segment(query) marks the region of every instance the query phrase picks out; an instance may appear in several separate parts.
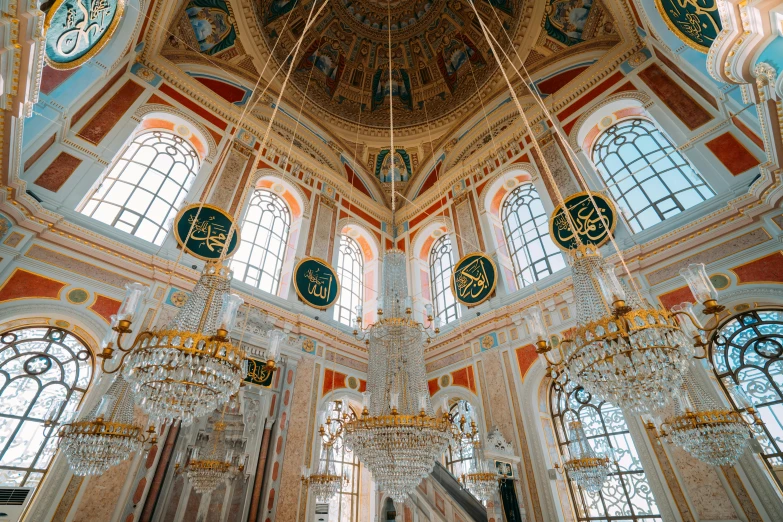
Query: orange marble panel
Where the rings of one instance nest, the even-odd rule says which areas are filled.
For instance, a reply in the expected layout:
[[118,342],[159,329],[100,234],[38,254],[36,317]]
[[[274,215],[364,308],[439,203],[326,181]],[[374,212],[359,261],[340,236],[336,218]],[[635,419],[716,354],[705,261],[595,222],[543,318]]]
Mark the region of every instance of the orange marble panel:
[[675,305],[685,302],[695,303],[696,301],[688,286],[684,286],[661,295],[657,298],[663,306],[668,309]]
[[122,118],[144,91],[144,87],[129,79],[114,95],[107,103],[96,112],[93,116],[79,131],[76,135],[86,141],[95,145],[99,144]]
[[727,132],[705,143],[706,146],[727,169],[735,176],[743,173],[759,165],[759,161],[731,132]]
[[95,294],[95,299],[88,309],[94,312],[103,318],[108,323],[110,323],[111,315],[116,314],[122,302],[99,294]]
[[476,393],[476,385],[473,366],[471,365],[464,368],[451,372],[452,382],[453,386],[460,386],[468,389],[474,393]]
[[438,379],[436,378],[437,379],[432,379],[428,380],[427,385],[428,385],[429,395],[432,396],[440,390],[439,384],[438,383]]
[[535,346],[531,344],[515,349],[515,351],[519,369],[521,375],[523,379],[529,369],[535,362],[538,356],[535,351]]
[[654,63],[642,71],[638,75],[652,91],[691,131],[712,120],[713,116],[692,97],[659,66]]
[[57,192],[67,181],[83,161],[81,159],[65,152],[60,152],[48,167],[34,180],[34,184],[53,192]]
[[62,290],[66,285],[65,283],[17,268],[0,288],[0,302],[29,298],[60,299],[60,294]]
[[777,283],[778,284],[783,283],[783,252],[776,252],[730,269],[737,277],[739,284]]
[[344,388],[346,388],[346,381],[347,375],[330,369],[326,369],[324,375],[324,381],[322,389],[322,397],[333,390]]

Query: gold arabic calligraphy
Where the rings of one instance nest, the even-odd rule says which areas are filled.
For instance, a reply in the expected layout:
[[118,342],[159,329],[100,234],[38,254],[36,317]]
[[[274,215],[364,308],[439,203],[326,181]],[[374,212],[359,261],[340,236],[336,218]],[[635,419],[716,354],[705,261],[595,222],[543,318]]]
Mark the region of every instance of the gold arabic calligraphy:
[[[689,36],[695,41],[702,43],[706,40],[712,41],[713,37],[708,37],[703,34],[704,29],[708,28],[707,21],[712,25],[712,30],[716,36],[720,32],[721,28],[711,14],[717,10],[717,3],[712,0],[711,5],[699,6],[699,0],[675,0],[673,6],[669,10],[670,18],[674,22]],[[704,3],[710,3],[710,0],[708,0]]]
[[478,258],[468,264],[463,268],[457,270],[456,283],[456,287],[460,298],[464,300],[469,297],[474,300],[481,296],[485,291],[490,289],[491,285],[488,277],[486,271],[483,258]]
[[211,216],[206,220],[198,220],[194,214],[188,218],[188,222],[191,226],[190,240],[200,242],[212,252],[222,253],[226,245],[227,236],[226,231],[224,226],[213,222],[215,216]]
[[[563,244],[567,244],[573,241],[575,235],[588,239],[592,242],[599,243],[608,233],[601,217],[606,215],[606,209],[597,209],[591,206],[586,206],[575,212],[571,211],[571,216],[576,232],[571,229],[565,215],[565,210],[563,210],[555,217],[555,226],[557,233],[557,239]],[[584,201],[589,204],[589,201]]]
[[307,290],[309,295],[322,299],[327,302],[330,300],[331,290],[332,274],[327,274],[323,275],[319,273],[320,269],[308,269],[305,273],[305,277],[309,282]]
[[262,362],[258,362],[252,359],[248,359],[248,371],[245,380],[252,383],[264,386],[269,384],[265,382],[270,378],[270,371],[266,369],[266,365]]
[[79,53],[90,45],[90,34],[92,34],[94,41],[98,40],[108,27],[111,20],[107,20],[111,7],[108,0],[93,0],[89,10],[85,6],[83,0],[76,0],[76,6],[81,13],[82,18],[77,22],[77,14],[73,7],[68,6],[65,23],[65,29],[57,40],[56,49],[62,56],[66,58]]

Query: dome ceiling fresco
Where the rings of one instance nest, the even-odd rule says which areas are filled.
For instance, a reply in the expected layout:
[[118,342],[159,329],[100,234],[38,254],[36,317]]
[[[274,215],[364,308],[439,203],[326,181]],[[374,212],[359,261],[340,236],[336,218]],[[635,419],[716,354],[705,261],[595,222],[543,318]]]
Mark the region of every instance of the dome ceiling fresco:
[[[392,77],[389,81],[388,44],[389,36],[387,2],[380,0],[332,0],[313,28],[297,57],[291,82],[314,103],[332,115],[354,123],[383,128],[389,125],[389,96],[392,96],[395,112],[395,126],[402,127],[420,124],[440,117],[455,109],[476,93],[478,87],[483,86],[497,68],[470,5],[460,0],[397,0],[391,2]],[[282,63],[300,35],[312,5],[298,0],[263,0],[255,5],[258,23],[268,48],[275,48],[275,60]],[[515,35],[520,28],[521,0],[492,0],[498,15],[485,14],[485,20],[495,35]]]

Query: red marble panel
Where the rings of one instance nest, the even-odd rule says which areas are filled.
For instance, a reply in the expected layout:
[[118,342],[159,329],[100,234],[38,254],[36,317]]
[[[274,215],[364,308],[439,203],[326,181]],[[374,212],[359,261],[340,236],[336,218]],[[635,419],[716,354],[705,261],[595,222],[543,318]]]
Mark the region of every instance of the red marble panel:
[[373,197],[370,191],[349,166],[348,164],[344,164],[347,176],[352,186],[371,198]]
[[149,452],[145,461],[145,468],[150,469],[154,463],[158,450],[158,445],[156,444],[151,447]]
[[286,379],[288,384],[290,384],[292,383],[293,375],[293,370],[289,370],[287,374],[287,378]]
[[529,369],[535,362],[538,356],[535,351],[535,346],[531,344],[515,349],[515,351],[519,369],[521,375],[523,379]]
[[224,81],[212,78],[198,77],[193,78],[226,100],[231,103],[237,103],[243,101],[246,91],[238,87]]
[[732,121],[739,130],[747,137],[753,141],[755,145],[759,147],[760,149],[764,149],[764,144],[762,139],[754,132],[750,129],[736,116],[732,116]]
[[75,112],[71,117],[71,123],[72,127],[79,122],[86,112],[88,112],[103,96],[107,92],[111,89],[114,85],[125,73],[126,69],[121,67],[117,74],[102,86],[100,90]]
[[134,518],[134,514],[132,513],[131,513],[126,517],[125,522],[133,522]]
[[425,210],[409,221],[409,230],[412,230],[415,226],[431,216],[436,215],[437,211],[448,202],[445,196],[438,200]]
[[717,109],[718,105],[717,100],[700,84],[692,77],[687,74],[673,62],[662,52],[657,52],[656,55],[659,59],[662,62],[684,82],[695,91],[710,104]]
[[59,299],[61,290],[67,285],[65,283],[52,279],[21,269],[17,268],[0,288],[0,302],[13,300],[30,298]]
[[436,379],[432,379],[427,381],[428,388],[429,392],[429,395],[432,396],[440,390],[440,386],[439,385],[437,377]]
[[53,68],[45,64],[41,76],[40,92],[48,95],[57,87],[73,74],[79,70],[79,67],[73,69],[61,70]]
[[227,129],[227,123],[213,114],[212,112],[206,109],[201,105],[193,101],[170,86],[164,83],[159,89],[161,93],[165,94],[216,126],[222,130]]
[[730,270],[737,276],[738,284],[765,283],[783,283],[783,252],[776,252],[733,268]]
[[442,162],[439,162],[427,177],[421,187],[417,193],[417,195],[425,192],[437,183],[442,164]]
[[103,318],[107,323],[110,323],[111,315],[116,314],[122,302],[96,293],[94,302],[87,308]]
[[668,309],[683,302],[688,302],[695,303],[696,301],[688,286],[685,286],[660,295],[658,299],[663,306]]
[[93,116],[81,129],[76,135],[88,142],[96,145],[100,143],[133,105],[144,91],[144,87],[131,80],[127,80],[126,82],[103,107],[96,112]]
[[589,66],[581,66],[560,73],[545,80],[544,80],[537,84],[538,90],[543,94],[550,95],[556,92],[587,69]]
[[82,159],[76,157],[71,155],[66,152],[60,152],[56,158],[52,162],[38,177],[33,183],[52,192],[56,192],[63,186],[78,167],[82,163]]
[[140,481],[138,482],[137,487],[132,498],[134,504],[138,504],[143,496],[144,491],[146,487],[147,481],[146,477],[142,477]]
[[283,441],[283,437],[281,436],[279,436],[277,440],[275,450],[276,454],[280,454],[281,450],[282,450]]
[[273,394],[270,403],[270,407],[269,416],[273,416],[274,414],[277,396],[277,394]]
[[557,118],[561,121],[563,121],[583,107],[585,106],[618,82],[624,78],[623,72],[617,71],[607,79],[596,87],[586,93],[582,94],[577,100],[567,106],[564,110],[557,114]]
[[659,99],[692,131],[712,120],[713,116],[692,97],[659,66],[654,63],[642,71],[638,75]]
[[451,372],[452,382],[453,385],[463,387],[468,389],[474,393],[476,393],[476,385],[473,366],[471,365],[464,368]]
[[357,390],[361,393],[364,393],[367,389],[367,381],[365,380],[360,379],[359,382],[359,390]]
[[273,506],[274,506],[275,494],[275,489],[271,489],[269,494],[268,501],[268,510],[272,510]]
[[56,133],[43,143],[41,147],[26,160],[24,164],[23,170],[26,171],[55,143],[56,139]]
[[752,168],[756,167],[760,162],[752,153],[729,132],[723,134],[705,143],[706,146],[731,173],[736,176],[743,173]]
[[286,390],[284,396],[283,404],[286,406],[289,404],[290,398],[290,390]]
[[333,390],[344,388],[346,388],[346,381],[347,375],[330,369],[326,369],[324,375],[324,381],[322,389],[322,396]]

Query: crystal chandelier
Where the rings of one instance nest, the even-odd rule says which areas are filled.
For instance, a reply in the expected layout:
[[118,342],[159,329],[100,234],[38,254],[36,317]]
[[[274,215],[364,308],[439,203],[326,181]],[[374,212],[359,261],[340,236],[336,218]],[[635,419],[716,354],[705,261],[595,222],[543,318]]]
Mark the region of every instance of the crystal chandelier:
[[[571,421],[568,425],[569,431],[568,458],[562,467],[567,476],[587,492],[594,493],[601,490],[611,470],[612,462],[609,456],[596,452],[588,441],[581,421]],[[555,468],[560,471],[560,466],[556,463]]]
[[[407,295],[407,281],[404,253],[398,250],[388,250],[383,260],[383,299],[379,302],[378,321],[363,329],[361,323],[361,307],[356,321],[358,338],[365,339],[369,347],[368,391],[364,393],[364,401],[362,415],[344,423],[344,442],[369,469],[381,489],[389,494],[395,501],[404,502],[407,497],[432,470],[436,460],[448,445],[452,435],[447,407],[442,415],[435,415],[430,399],[424,371],[423,345],[436,331],[412,319],[412,301]],[[430,326],[434,322],[429,315]]]
[[589,245],[581,245],[569,253],[577,310],[577,326],[572,338],[564,340],[558,347],[559,358],[552,358],[548,355],[553,350],[547,345],[545,329],[539,308],[529,311],[526,317],[532,335],[538,339],[537,351],[543,354],[551,368],[553,378],[559,387],[572,380],[593,394],[629,412],[643,413],[664,407],[672,395],[680,389],[688,359],[694,355],[694,346],[686,336],[672,313],[664,309],[654,308],[628,291],[614,273],[614,267],[603,259],[596,247]]
[[[129,393],[129,385],[119,375],[111,385],[107,393],[101,400],[83,419],[62,424],[58,434],[61,439],[59,447],[63,451],[74,474],[78,476],[101,475],[110,468],[129,458],[132,454],[140,450],[144,443],[155,444],[156,440],[154,427],[150,426],[146,434],[133,418],[133,403]],[[50,427],[53,423],[45,422],[45,427]],[[51,414],[46,418],[54,418]]]
[[473,457],[471,460],[469,471],[461,475],[459,479],[463,486],[471,492],[476,498],[485,503],[492,499],[498,489],[498,478],[497,473],[492,470],[484,457],[480,441],[477,437],[473,443]]
[[[243,298],[230,293],[231,270],[216,262],[208,262],[201,276],[186,303],[171,322],[163,328],[145,331],[138,335],[129,349],[121,345],[122,337],[130,332],[131,320],[147,288],[137,283],[130,285],[121,309],[112,321],[113,327],[103,341],[102,366],[107,373],[113,373],[121,369],[140,407],[155,422],[179,419],[186,425],[216,409],[236,393],[246,372],[246,353],[228,338]],[[118,366],[108,371],[105,363],[112,358],[115,346],[123,353]]]
[[[713,466],[734,465],[742,455],[752,439],[752,426],[748,424],[739,412],[721,405],[709,395],[696,380],[691,371],[686,374],[681,393],[674,398],[674,414],[666,418],[662,424],[660,437],[668,442],[678,445],[700,461]],[[733,385],[729,392],[736,398],[745,398],[744,391],[737,385]]]
[[302,482],[308,485],[318,502],[325,503],[329,502],[342,488],[347,482],[347,477],[336,473],[333,457],[333,447],[325,443],[322,446],[322,451],[327,455],[325,459],[320,460],[317,469],[315,473],[310,473],[306,466],[303,471]]
[[246,456],[239,457],[233,450],[228,449],[228,442],[226,436],[226,424],[222,418],[213,424],[212,443],[206,455],[202,455],[200,447],[192,447],[188,461],[181,472],[179,468],[179,462],[176,463],[177,473],[184,472],[196,492],[203,495],[211,492],[222,482],[244,471],[244,461]]

